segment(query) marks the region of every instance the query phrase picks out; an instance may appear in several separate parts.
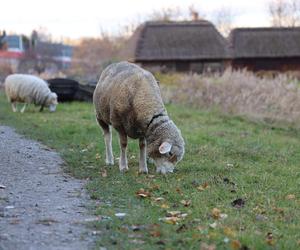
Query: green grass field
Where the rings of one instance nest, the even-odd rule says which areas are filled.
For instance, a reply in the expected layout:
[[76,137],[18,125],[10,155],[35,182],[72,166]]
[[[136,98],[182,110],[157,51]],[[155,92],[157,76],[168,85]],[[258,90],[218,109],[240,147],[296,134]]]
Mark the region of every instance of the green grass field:
[[[128,154],[130,171],[124,174],[119,173],[118,166],[105,167],[104,146],[101,130],[96,123],[92,104],[79,102],[60,104],[56,113],[38,112],[38,107],[30,106],[24,114],[13,113],[3,93],[0,93],[0,124],[15,127],[19,133],[42,142],[60,153],[66,163],[66,171],[79,178],[88,179],[87,189],[95,203],[91,212],[102,217],[102,221],[90,224],[99,235],[97,245],[112,249],[201,249],[240,249],[299,249],[300,245],[300,130],[274,128],[249,122],[241,118],[224,116],[216,112],[207,112],[181,106],[167,106],[169,114],[181,130],[186,142],[186,153],[184,159],[178,164],[176,173],[165,176],[157,175],[153,165],[149,165],[150,175],[138,175],[138,150],[137,141],[130,141]],[[118,157],[118,140],[114,133],[114,154]],[[123,219],[116,217],[114,213],[127,213]],[[238,204],[233,206],[235,199]]]

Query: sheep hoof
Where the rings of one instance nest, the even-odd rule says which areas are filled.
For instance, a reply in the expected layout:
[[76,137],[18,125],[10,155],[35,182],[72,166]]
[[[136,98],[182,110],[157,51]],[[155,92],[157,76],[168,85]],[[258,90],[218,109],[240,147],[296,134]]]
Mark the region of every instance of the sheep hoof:
[[114,165],[114,161],[106,161],[106,165],[109,166],[113,166]]
[[120,168],[120,172],[123,173],[129,172],[127,171],[129,170],[128,167],[122,167],[124,168]]
[[139,174],[148,174],[148,169],[139,169]]

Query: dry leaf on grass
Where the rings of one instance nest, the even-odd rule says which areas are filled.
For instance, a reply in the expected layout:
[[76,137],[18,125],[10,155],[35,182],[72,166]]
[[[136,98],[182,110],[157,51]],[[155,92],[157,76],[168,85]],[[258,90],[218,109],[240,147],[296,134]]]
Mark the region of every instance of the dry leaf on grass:
[[154,198],[155,203],[156,202],[160,202],[166,200],[162,197],[156,197],[158,198]]
[[275,245],[275,241],[273,237],[273,234],[270,232],[269,232],[266,237],[266,241],[268,245],[274,246]]
[[209,225],[211,227],[209,228],[215,229],[217,226],[217,222],[215,222]]
[[167,204],[165,203],[160,206],[160,207],[164,209],[167,209],[171,207]]
[[220,217],[221,211],[217,208],[213,208],[211,214],[214,219],[219,219]]
[[142,188],[136,192],[136,195],[141,198],[147,198],[151,196],[151,193],[150,192],[145,190]]
[[103,171],[102,169],[101,176],[105,178],[107,177],[107,170],[105,168]]
[[167,217],[161,218],[159,220],[169,224],[173,224],[174,225],[178,223],[178,222],[182,220],[188,215],[187,213],[183,213],[180,211],[167,211],[166,216]]
[[191,204],[191,200],[181,200],[180,203],[186,207],[190,206]]
[[182,219],[174,216],[171,217],[167,217],[161,218],[158,220],[165,222],[165,223],[174,225],[178,223],[178,221],[179,221]]
[[289,200],[293,200],[297,197],[293,194],[290,194],[286,196],[286,199]]
[[217,208],[213,208],[211,214],[214,219],[225,219],[229,216],[228,215],[224,213],[220,213],[222,212]]
[[241,249],[241,245],[242,246],[240,242],[237,240],[233,240],[231,243],[231,245],[232,249],[237,250]]
[[206,243],[202,242],[200,248],[200,250],[216,250],[216,245],[212,244],[213,245],[209,245]]
[[236,234],[234,230],[228,227],[224,227],[223,230],[224,234],[229,237],[232,238],[236,237]]
[[207,182],[204,183],[196,188],[200,191],[203,191],[208,188],[209,188],[209,186]]

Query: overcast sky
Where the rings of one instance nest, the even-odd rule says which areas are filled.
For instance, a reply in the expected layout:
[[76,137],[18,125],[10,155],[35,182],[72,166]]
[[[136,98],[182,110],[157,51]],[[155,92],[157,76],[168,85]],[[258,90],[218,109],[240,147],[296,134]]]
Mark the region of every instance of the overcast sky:
[[162,8],[177,7],[187,11],[189,6],[193,5],[198,10],[209,18],[214,11],[222,7],[230,8],[236,15],[234,22],[236,27],[240,27],[269,26],[269,20],[267,4],[270,0],[252,0],[248,1],[236,0],[139,0],[79,0],[74,1],[60,0],[1,0],[0,25],[0,30],[5,30],[9,32],[22,33],[28,35],[32,30],[42,27],[52,34],[55,39],[59,39],[62,37],[76,38],[85,37],[95,37],[100,35],[101,29],[111,33],[116,33],[121,27],[138,20],[142,20],[154,11]]

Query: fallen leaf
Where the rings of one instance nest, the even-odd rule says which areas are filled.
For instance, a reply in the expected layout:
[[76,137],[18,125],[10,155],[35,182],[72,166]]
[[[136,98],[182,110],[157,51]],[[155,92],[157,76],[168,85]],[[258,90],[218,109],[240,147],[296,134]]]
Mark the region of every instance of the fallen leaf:
[[236,237],[236,233],[230,228],[228,227],[224,227],[223,230],[224,234],[229,237],[232,238]]
[[297,197],[293,194],[290,194],[286,196],[286,199],[289,200],[293,200]]
[[186,207],[190,206],[191,204],[191,200],[181,200],[180,203]]
[[270,231],[268,234],[267,232],[266,240],[267,244],[271,245],[271,246],[275,245],[275,241],[273,237],[273,235]]
[[160,207],[164,209],[166,209],[170,208],[169,205],[164,203],[164,205],[163,203]]
[[182,194],[183,194],[183,193],[180,188],[177,187],[176,190],[177,193]]
[[217,222],[215,222],[209,225],[212,229],[215,229],[217,226]]
[[196,188],[200,191],[203,191],[208,188],[209,188],[209,186],[207,182],[204,183]]
[[153,199],[155,200],[153,201],[160,202],[166,200],[162,197],[158,197]]
[[161,232],[159,231],[151,231],[150,234],[152,237],[160,237],[161,236]]
[[125,217],[126,215],[126,213],[115,213],[115,216],[121,219]]
[[231,205],[236,208],[243,208],[245,204],[245,200],[241,199],[243,198],[239,198],[237,199],[233,201],[232,201]]
[[160,186],[156,184],[156,185],[151,186],[150,189],[152,191],[159,190]]
[[150,192],[146,191],[142,188],[140,190],[136,192],[136,194],[137,196],[142,198],[146,198],[151,196]]
[[173,216],[174,217],[169,217],[161,218],[158,220],[165,222],[165,223],[174,225],[178,223],[179,220],[180,222],[180,218]]
[[220,217],[221,211],[217,208],[213,208],[211,214],[214,219],[219,219]]
[[101,155],[98,153],[96,153],[95,158],[97,160],[101,159]]
[[174,217],[178,216],[177,217],[181,215],[181,212],[179,211],[167,211],[167,216],[171,217],[176,216]]
[[237,240],[233,240],[231,243],[231,245],[232,249],[237,250],[239,250],[241,247],[241,243]]
[[224,213],[221,213],[220,215],[220,219],[224,220],[224,219],[228,218],[228,215]]
[[101,176],[105,178],[107,177],[107,170],[105,169],[101,172]]
[[206,243],[202,242],[200,248],[200,250],[215,250],[216,248],[216,246],[214,245],[215,244],[209,245]]
[[137,239],[134,239],[129,241],[132,243],[135,244],[144,244],[145,242],[145,241]]

